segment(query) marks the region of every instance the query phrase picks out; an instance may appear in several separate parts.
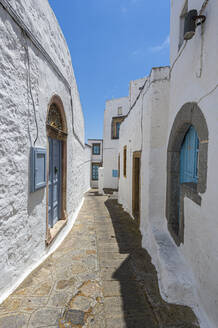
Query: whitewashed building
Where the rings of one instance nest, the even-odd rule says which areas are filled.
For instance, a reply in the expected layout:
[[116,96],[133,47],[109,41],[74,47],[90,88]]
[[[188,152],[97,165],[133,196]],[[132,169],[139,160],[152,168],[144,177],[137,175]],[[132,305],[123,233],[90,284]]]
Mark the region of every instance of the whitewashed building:
[[103,140],[101,139],[88,139],[88,144],[91,148],[91,166],[90,183],[92,188],[98,188],[99,172],[99,168],[102,167],[103,159]]
[[[217,328],[218,316],[217,308],[218,298],[217,270],[218,266],[217,256],[218,244],[216,233],[218,229],[217,211],[216,207],[218,195],[215,169],[218,165],[218,131],[217,127],[218,115],[216,110],[218,97],[218,69],[216,57],[218,44],[217,24],[218,4],[215,0],[203,1],[187,0],[181,1],[171,0],[170,66],[171,67],[153,68],[149,77],[145,79],[143,85],[135,88],[138,94],[137,100],[120,127],[119,151],[120,159],[119,201],[140,227],[142,235],[142,244],[149,252],[158,272],[160,290],[163,298],[169,302],[191,306],[198,317],[201,327]],[[186,31],[184,41],[184,26]],[[189,22],[187,17],[191,17]]]
[[129,109],[129,97],[123,97],[123,98],[108,100],[106,103],[106,107],[104,113],[103,151],[103,171],[102,173],[104,182],[103,184],[105,189],[110,189],[117,190],[118,186],[118,159],[119,135],[120,125],[123,120]]
[[84,145],[84,120],[70,55],[66,42],[60,28],[47,0],[0,0],[0,42],[1,46],[0,59],[0,186],[0,270],[1,274],[0,285],[0,301],[2,301],[49,252],[53,251],[71,228],[77,212],[82,202],[84,192],[90,188],[90,147]]

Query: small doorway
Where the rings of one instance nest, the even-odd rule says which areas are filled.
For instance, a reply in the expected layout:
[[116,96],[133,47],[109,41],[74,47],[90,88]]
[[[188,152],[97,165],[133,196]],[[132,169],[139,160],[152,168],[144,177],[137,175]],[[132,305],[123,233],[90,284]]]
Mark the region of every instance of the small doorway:
[[141,156],[141,152],[137,151],[133,153],[133,169],[132,180],[133,178],[132,185],[132,212],[138,226],[140,226],[140,176]]
[[62,168],[61,164],[62,154],[62,141],[48,137],[49,143],[49,177],[48,186],[49,190],[48,205],[48,222],[49,228],[53,228],[53,227],[57,221],[61,219],[61,184]]
[[47,206],[46,217],[46,243],[48,246],[67,222],[67,208],[66,204],[67,188],[67,126],[63,104],[59,96],[55,95],[54,94],[48,107],[48,111],[46,123],[46,128],[48,140],[48,156],[47,173],[47,201],[46,208]]

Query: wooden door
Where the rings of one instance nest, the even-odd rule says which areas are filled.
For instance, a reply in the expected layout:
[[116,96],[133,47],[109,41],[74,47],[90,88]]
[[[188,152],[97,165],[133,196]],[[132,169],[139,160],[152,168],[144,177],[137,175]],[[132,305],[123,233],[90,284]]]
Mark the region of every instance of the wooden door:
[[49,227],[53,227],[56,222],[61,218],[61,176],[62,178],[61,169],[62,142],[60,140],[49,138],[49,184],[48,182],[49,188],[49,194],[48,209]]

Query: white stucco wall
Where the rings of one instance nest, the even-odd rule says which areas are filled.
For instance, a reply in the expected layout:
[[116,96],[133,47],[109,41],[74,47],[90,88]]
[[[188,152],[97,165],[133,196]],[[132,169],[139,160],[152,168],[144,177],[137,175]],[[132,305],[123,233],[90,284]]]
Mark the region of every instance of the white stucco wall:
[[[169,67],[153,68],[149,77],[144,79],[139,80],[141,85],[146,84],[137,102],[132,110],[121,126],[119,149],[121,156],[121,168],[119,184],[119,201],[128,212],[132,215],[132,179],[133,151],[141,151],[141,229],[142,235],[144,235],[148,224],[148,220],[156,220],[163,219],[164,214],[165,190],[165,186],[166,176],[164,166],[166,162],[166,145],[168,118],[169,102]],[[127,176],[123,177],[123,147],[127,144]],[[137,81],[133,81],[132,85],[137,85]],[[137,96],[140,90],[137,87]]]
[[[29,194],[29,156],[30,148],[36,136],[36,126],[34,118],[34,110],[29,87],[27,83],[28,71],[27,55],[23,45],[27,44],[29,50],[31,83],[39,134],[35,146],[47,147],[46,126],[46,118],[49,102],[53,95],[57,94],[62,100],[66,116],[68,129],[67,150],[67,210],[69,217],[67,226],[61,231],[63,237],[72,223],[73,216],[81,203],[84,193],[89,187],[90,177],[86,162],[90,159],[90,151],[85,150],[73,135],[71,104],[70,94],[68,89],[52,67],[35,47],[30,40],[23,35],[20,28],[0,4],[0,41],[1,45],[0,60],[0,120],[1,124],[0,131],[0,228],[0,267],[1,277],[0,281],[1,301],[7,294],[34,264],[39,262],[42,257],[52,248],[54,249],[56,241],[49,247],[45,247],[46,229],[46,189],[41,189],[33,193]],[[74,129],[82,143],[84,143],[84,120],[79,97],[68,48],[56,19],[49,5],[47,0],[11,0],[10,4],[49,54],[69,83],[72,89],[72,93],[74,117]]]
[[111,128],[112,118],[118,116],[118,107],[122,107],[122,115],[126,115],[129,110],[129,97],[124,97],[122,98],[114,99],[106,101],[106,107],[104,113],[104,132],[103,155],[104,177],[104,188],[108,188],[117,189],[118,187],[118,178],[112,177],[112,170],[118,170],[118,155],[119,139],[111,139]]
[[[142,99],[141,95],[133,108],[123,122],[122,122],[120,130],[119,150],[120,158],[120,167],[119,192],[119,202],[123,204],[124,209],[132,215],[132,180],[133,158],[133,151],[141,151],[142,147],[142,122],[143,118],[142,109]],[[142,79],[133,81],[130,82],[129,91],[129,97],[131,105],[132,106],[140,92],[139,88],[143,86],[147,80],[147,77]],[[126,177],[124,177],[123,168],[123,162],[124,164],[123,155],[125,145],[127,148]]]
[[103,187],[104,189],[104,168],[102,167],[100,168],[99,169],[99,174],[98,187],[98,191],[100,194],[104,194]]
[[[140,209],[140,228],[142,235],[142,245],[150,254],[158,273],[160,291],[164,299],[169,302],[177,303],[192,306],[199,318],[202,319],[201,310],[196,293],[195,279],[191,270],[183,254],[173,241],[168,231],[165,216],[166,186],[167,149],[168,139],[169,97],[170,86],[168,66],[161,68],[153,68],[150,75],[147,79],[145,86],[136,104],[128,116],[122,124],[120,134],[121,171],[119,183],[119,192],[118,199],[126,211],[130,213],[134,219],[132,211],[132,179],[133,151],[141,151],[141,182],[140,195],[141,200]],[[123,147],[127,144],[127,176],[123,177]]]
[[[202,27],[197,27],[195,36],[186,44],[177,61],[178,51],[179,17],[184,1],[177,1],[173,0],[171,4],[171,33],[170,37],[171,53],[171,65],[173,68],[171,75],[170,106],[169,125],[168,134],[169,134],[176,114],[185,102],[196,102],[205,116],[209,132],[208,154],[207,187],[206,192],[200,195],[202,199],[201,207],[197,205],[187,198],[185,198],[185,211],[184,218],[185,222],[184,243],[179,248],[185,259],[192,271],[196,282],[197,294],[199,298],[199,302],[206,314],[210,327],[217,327],[218,317],[217,305],[218,301],[218,287],[217,280],[218,260],[217,256],[218,250],[217,233],[218,227],[217,212],[216,203],[217,205],[218,194],[216,186],[218,184],[216,170],[218,163],[218,135],[217,130],[218,114],[217,110],[218,94],[218,67],[217,62],[218,42],[217,25],[218,3],[216,0],[210,0],[206,8],[203,13],[206,17],[206,21]],[[200,10],[204,0],[189,0],[188,4],[189,10],[194,9]]]

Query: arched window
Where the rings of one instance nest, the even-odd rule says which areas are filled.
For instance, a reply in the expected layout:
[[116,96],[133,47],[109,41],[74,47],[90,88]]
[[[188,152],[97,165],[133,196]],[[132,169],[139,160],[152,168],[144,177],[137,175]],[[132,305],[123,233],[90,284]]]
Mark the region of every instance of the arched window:
[[166,206],[166,215],[168,222],[168,228],[177,245],[179,245],[184,242],[184,227],[185,223],[184,212],[184,197],[187,197],[200,206],[201,204],[201,197],[200,193],[206,192],[207,170],[208,134],[207,123],[201,110],[196,103],[186,103],[176,115],[170,134],[167,152],[167,183]]
[[198,181],[198,161],[199,143],[199,139],[196,131],[194,127],[192,126],[191,126],[185,136],[181,147],[180,156],[180,183],[197,183]]

